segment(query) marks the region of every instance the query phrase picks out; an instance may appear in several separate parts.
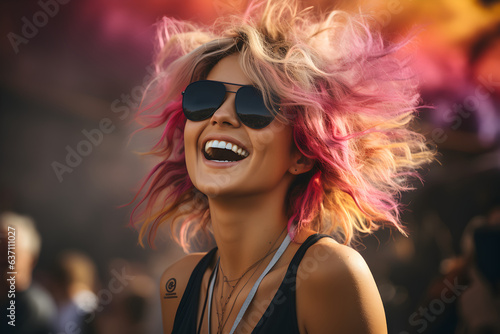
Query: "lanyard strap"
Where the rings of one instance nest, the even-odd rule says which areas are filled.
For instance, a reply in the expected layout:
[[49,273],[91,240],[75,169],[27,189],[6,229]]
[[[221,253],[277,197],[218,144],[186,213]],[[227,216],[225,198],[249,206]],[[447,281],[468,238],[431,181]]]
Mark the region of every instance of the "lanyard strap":
[[[277,251],[268,265],[260,276],[254,284],[250,292],[244,302],[239,312],[231,329],[230,334],[233,334],[240,322],[253,299],[262,280],[274,266],[280,258],[290,243],[291,239],[288,233]],[[210,282],[209,288],[208,307],[208,324],[209,334],[211,328],[210,324],[211,316],[211,305],[213,293],[213,290],[217,274],[219,263],[220,257],[216,264],[215,269],[215,273],[212,278]]]

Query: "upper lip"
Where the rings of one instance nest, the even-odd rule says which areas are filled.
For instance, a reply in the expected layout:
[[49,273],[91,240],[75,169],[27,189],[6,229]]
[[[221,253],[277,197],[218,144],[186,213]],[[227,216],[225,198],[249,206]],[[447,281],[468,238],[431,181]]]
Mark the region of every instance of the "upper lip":
[[240,141],[232,137],[225,135],[217,135],[213,134],[215,135],[210,135],[206,137],[203,139],[201,148],[204,150],[206,143],[211,140],[225,141],[227,143],[229,142],[236,145],[249,153],[251,153],[250,152],[246,146]]

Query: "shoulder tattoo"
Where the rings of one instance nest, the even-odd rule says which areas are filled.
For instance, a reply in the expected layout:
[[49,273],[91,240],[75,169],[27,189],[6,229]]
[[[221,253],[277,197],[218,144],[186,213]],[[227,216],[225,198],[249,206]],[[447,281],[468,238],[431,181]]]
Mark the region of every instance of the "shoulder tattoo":
[[176,280],[175,278],[171,278],[166,282],[165,286],[166,292],[163,298],[166,299],[178,298],[177,297],[177,295],[175,291],[176,287]]

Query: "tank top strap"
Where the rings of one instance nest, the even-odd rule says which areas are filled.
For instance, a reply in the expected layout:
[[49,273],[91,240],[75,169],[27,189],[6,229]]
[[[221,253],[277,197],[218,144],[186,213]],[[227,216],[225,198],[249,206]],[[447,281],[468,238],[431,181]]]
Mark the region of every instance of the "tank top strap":
[[283,280],[277,292],[265,313],[251,334],[276,333],[299,334],[298,323],[296,309],[296,304],[297,274],[298,268],[307,250],[319,240],[325,237],[332,237],[326,234],[313,234],[306,239],[295,253],[288,267]]
[[291,301],[288,305],[293,308],[290,311],[293,318],[292,321],[296,321],[296,292],[297,287],[296,285],[298,268],[307,250],[319,240],[325,237],[333,238],[331,235],[317,233],[310,236],[306,239],[296,252],[289,265],[281,286],[280,289],[284,296],[286,298]]
[[175,316],[174,325],[172,333],[195,333],[196,329],[200,292],[204,274],[205,273],[217,250],[216,246],[204,256],[198,263],[191,274],[187,285],[180,302]]
[[[319,240],[325,237],[334,238],[330,235],[326,234],[316,233],[317,234],[310,235],[303,243],[296,252],[290,263],[289,268],[289,269],[292,267],[297,266],[297,268],[309,247],[316,243]],[[295,273],[296,275],[296,270]]]

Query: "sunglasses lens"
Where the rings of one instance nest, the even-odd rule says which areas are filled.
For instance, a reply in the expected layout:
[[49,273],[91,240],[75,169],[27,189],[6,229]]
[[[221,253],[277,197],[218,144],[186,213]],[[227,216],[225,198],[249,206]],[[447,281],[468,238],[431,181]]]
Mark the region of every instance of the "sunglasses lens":
[[186,118],[192,121],[201,121],[207,119],[213,115],[223,102],[226,92],[224,84],[216,82],[204,81],[197,81],[188,85],[183,94],[183,110]]
[[243,86],[237,91],[236,102],[236,111],[243,124],[251,128],[257,129],[261,129],[269,125],[273,121],[274,117],[270,112],[266,106],[261,92],[256,88],[252,86]]

